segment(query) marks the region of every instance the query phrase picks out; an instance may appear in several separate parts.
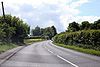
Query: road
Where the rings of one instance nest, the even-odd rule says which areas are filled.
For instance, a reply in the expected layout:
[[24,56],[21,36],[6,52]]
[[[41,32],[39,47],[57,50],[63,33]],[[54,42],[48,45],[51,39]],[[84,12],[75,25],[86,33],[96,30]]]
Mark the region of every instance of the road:
[[67,49],[53,45],[51,42],[52,41],[45,41],[41,42],[35,43],[26,47],[18,52],[13,56],[7,60],[7,61],[0,65],[0,67],[100,67],[100,57],[95,56],[82,53],[78,52],[68,49]]

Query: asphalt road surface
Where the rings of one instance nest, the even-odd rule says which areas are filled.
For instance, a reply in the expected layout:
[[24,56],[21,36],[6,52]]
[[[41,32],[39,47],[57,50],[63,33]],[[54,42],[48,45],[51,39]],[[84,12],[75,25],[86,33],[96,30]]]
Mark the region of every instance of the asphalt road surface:
[[100,67],[100,57],[95,56],[82,53],[71,50],[56,46],[51,43],[51,41],[42,41],[44,42],[35,43],[26,47],[18,52],[13,56],[5,62],[3,64],[2,63],[0,67]]

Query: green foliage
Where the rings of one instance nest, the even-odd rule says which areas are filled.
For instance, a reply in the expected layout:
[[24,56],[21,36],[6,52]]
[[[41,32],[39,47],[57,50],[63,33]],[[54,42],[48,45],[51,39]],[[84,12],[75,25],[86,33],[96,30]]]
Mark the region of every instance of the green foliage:
[[6,36],[5,34],[7,33],[5,32],[3,26],[4,28],[4,24],[0,23],[0,41],[3,41]]
[[54,44],[62,47],[67,48],[81,52],[83,52],[89,54],[100,56],[100,51],[99,50],[95,50],[86,48],[84,48],[74,45],[67,45],[55,43]]
[[24,39],[24,43],[28,45],[30,45],[36,42],[40,42],[44,40],[42,39]]
[[56,29],[53,25],[51,28],[52,33],[51,31],[52,35],[53,38],[57,33]]
[[38,27],[35,27],[35,29],[32,29],[32,35],[35,36],[40,36],[41,34],[41,32],[40,27],[36,26]]
[[69,23],[68,30],[65,31],[68,32],[73,32],[81,30],[96,30],[100,29],[100,19],[98,20],[93,23],[89,23],[88,21],[84,21],[80,24],[79,24],[75,22]]
[[4,52],[10,49],[17,47],[17,45],[16,44],[3,42],[1,43],[0,41],[0,53]]
[[79,24],[75,22],[69,23],[68,30],[65,31],[67,32],[63,32],[59,34],[58,34],[53,38],[54,42],[68,45],[69,44],[77,46],[84,48],[95,49],[96,50],[100,50],[100,19],[98,20],[93,23],[89,23],[88,21],[84,21],[80,24]]
[[99,20],[95,21],[93,25],[94,25],[94,29],[100,29],[100,18]]
[[0,35],[1,33],[0,37],[0,41],[13,42],[19,43],[20,41],[22,43],[24,39],[27,35],[29,32],[29,26],[20,19],[14,16],[14,17],[10,15],[6,15],[5,17],[5,21],[3,18],[3,16],[0,16]]
[[86,29],[84,30],[90,29],[90,23],[87,21],[83,21],[80,27],[82,31],[83,30]]
[[53,37],[57,34],[56,29],[54,26],[49,27],[45,28],[44,29],[37,26],[36,28],[32,30],[32,35],[35,36],[40,36],[45,39],[51,39]]
[[75,45],[85,48],[90,48],[98,50],[100,50],[100,30],[81,30],[83,31],[73,32],[68,32],[61,34],[56,35],[54,38],[54,42],[59,43],[66,44],[67,45],[68,44]]
[[68,27],[68,31],[72,32],[77,31],[81,30],[80,29],[79,24],[75,22],[71,22],[73,23],[70,23]]

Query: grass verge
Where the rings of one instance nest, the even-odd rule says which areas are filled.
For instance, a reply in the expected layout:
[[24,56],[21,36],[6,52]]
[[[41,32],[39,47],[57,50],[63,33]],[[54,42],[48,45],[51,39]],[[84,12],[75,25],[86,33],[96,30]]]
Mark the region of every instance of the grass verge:
[[17,47],[19,45],[16,45],[12,43],[0,43],[0,54],[4,52],[13,48]]
[[45,40],[41,39],[25,39],[24,42],[25,44],[29,45],[35,42],[40,42]]
[[100,51],[99,50],[87,49],[81,47],[70,45],[66,45],[62,44],[54,43],[55,45],[59,46],[70,49],[74,50],[85,53],[94,55],[99,56],[100,56]]

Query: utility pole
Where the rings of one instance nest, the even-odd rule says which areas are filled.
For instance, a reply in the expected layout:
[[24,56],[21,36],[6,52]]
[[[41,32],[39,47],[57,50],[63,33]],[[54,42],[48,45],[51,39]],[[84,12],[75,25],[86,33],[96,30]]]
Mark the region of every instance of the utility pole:
[[4,7],[3,2],[1,2],[2,6],[2,10],[3,14],[4,22],[7,20],[5,20],[5,16]]

